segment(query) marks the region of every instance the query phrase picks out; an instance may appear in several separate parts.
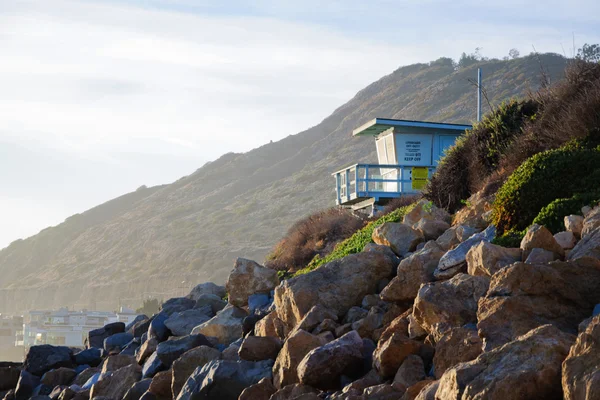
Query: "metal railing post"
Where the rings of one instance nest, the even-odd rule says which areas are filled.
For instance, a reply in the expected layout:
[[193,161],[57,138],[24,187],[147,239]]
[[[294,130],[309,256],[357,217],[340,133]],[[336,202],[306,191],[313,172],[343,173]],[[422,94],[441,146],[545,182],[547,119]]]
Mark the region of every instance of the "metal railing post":
[[336,175],[336,188],[337,200],[337,204],[339,205],[341,204],[340,181],[340,175],[338,172]]
[[367,192],[368,192],[369,188],[369,165],[365,165],[365,186],[364,191]]
[[350,200],[350,182],[349,178],[350,176],[350,172],[349,174],[350,169],[346,169],[345,174],[346,193],[347,200]]

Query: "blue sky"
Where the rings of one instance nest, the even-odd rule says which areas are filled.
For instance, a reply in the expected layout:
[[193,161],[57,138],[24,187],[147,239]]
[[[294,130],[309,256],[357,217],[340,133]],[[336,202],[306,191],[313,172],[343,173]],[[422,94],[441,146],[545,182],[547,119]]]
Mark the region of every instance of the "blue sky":
[[503,57],[513,47],[526,54],[535,49],[571,55],[573,38],[576,46],[599,42],[600,6],[594,1],[506,1],[499,2],[422,0],[418,1],[307,1],[97,0],[0,0],[0,185],[0,248],[18,238],[29,236],[74,214],[142,186],[172,182],[228,151],[242,152],[313,126],[365,86],[402,65],[433,60],[443,56],[458,58],[463,51],[470,52],[479,46],[486,57]]

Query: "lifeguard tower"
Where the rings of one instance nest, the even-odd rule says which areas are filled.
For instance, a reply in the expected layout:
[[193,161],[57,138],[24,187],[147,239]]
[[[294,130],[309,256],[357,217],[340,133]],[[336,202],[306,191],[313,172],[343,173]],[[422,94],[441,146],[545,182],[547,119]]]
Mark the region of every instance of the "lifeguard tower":
[[391,200],[405,195],[419,193],[435,170],[440,159],[446,149],[454,144],[457,138],[473,126],[466,125],[403,120],[376,118],[354,130],[352,136],[374,136],[379,164],[356,164],[333,173],[336,183],[336,201],[337,205],[357,210],[371,207],[373,212]]

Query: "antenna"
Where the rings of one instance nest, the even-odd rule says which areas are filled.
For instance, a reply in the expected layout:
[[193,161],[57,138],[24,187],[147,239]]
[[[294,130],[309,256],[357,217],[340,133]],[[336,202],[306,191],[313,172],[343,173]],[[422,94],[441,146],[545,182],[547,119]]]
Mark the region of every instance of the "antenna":
[[482,72],[481,68],[478,68],[477,73],[477,121],[480,122],[481,120],[482,109],[481,105],[482,105],[481,101],[482,93]]

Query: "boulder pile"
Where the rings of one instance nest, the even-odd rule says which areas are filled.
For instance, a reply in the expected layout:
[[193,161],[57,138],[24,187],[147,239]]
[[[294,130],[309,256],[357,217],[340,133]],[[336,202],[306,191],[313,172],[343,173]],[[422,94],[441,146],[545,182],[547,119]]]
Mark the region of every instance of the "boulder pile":
[[518,248],[506,248],[493,244],[495,228],[486,225],[489,215],[487,208],[477,204],[454,217],[422,200],[415,205],[400,224],[389,222],[373,230],[373,242],[362,251],[331,262],[313,271],[280,282],[275,272],[250,260],[238,259],[224,288],[208,282],[197,286],[187,297],[167,300],[158,315],[138,317],[132,324],[115,323],[89,333],[86,350],[47,345],[30,347],[23,364],[0,363],[0,399],[105,400],[175,400],[204,399],[235,400],[322,399],[435,400],[458,399],[600,399],[600,207],[584,209],[584,216],[565,215],[565,231],[554,235],[543,226],[531,225]]

